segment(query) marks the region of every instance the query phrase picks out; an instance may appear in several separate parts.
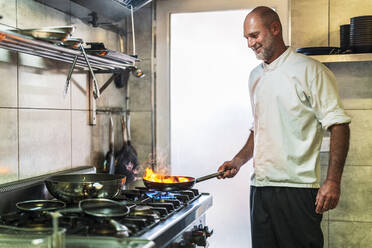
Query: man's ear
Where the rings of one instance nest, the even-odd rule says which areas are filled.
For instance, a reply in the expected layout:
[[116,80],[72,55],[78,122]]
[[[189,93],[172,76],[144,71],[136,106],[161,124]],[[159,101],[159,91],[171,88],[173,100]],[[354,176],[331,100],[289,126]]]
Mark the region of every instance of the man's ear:
[[279,34],[281,30],[280,23],[276,21],[274,21],[270,26],[270,30],[272,34],[276,36],[277,35]]

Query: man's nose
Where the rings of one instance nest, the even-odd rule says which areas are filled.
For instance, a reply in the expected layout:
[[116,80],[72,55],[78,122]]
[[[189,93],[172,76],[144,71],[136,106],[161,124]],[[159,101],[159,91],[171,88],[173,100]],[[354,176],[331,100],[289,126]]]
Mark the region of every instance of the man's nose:
[[256,41],[255,43],[255,39],[251,38],[248,38],[248,47],[251,48],[255,45]]

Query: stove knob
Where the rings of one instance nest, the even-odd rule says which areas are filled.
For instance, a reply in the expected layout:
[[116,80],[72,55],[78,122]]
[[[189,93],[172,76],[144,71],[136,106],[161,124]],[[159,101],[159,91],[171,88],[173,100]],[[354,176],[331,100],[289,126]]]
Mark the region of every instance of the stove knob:
[[212,236],[213,232],[213,230],[209,230],[208,226],[206,226],[204,227],[204,231],[206,234],[207,239],[208,237]]
[[192,232],[192,241],[199,246],[201,246],[205,247],[208,245],[207,238],[211,236],[213,234],[213,230],[209,230],[208,226],[202,227],[204,226],[200,225],[197,228],[196,226]]

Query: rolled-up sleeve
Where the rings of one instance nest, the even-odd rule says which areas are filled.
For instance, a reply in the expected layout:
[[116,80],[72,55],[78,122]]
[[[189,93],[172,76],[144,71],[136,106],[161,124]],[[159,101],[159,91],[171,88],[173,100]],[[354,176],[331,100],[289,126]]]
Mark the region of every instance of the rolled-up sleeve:
[[332,72],[324,66],[321,71],[318,72],[315,77],[310,84],[310,94],[311,104],[316,116],[322,127],[325,131],[332,125],[337,124],[350,123],[351,119],[345,112],[342,105],[338,92],[337,86],[336,79]]

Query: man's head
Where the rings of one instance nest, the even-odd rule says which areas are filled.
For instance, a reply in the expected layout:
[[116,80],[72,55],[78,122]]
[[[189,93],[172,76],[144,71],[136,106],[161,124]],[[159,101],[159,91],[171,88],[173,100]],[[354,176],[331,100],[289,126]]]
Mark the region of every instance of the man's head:
[[268,7],[260,6],[251,11],[246,17],[244,23],[244,35],[248,41],[248,47],[252,49],[255,53],[257,58],[262,60],[266,62],[266,63],[270,63],[283,53],[285,50],[285,45],[282,36],[282,28],[279,17],[275,11]]

